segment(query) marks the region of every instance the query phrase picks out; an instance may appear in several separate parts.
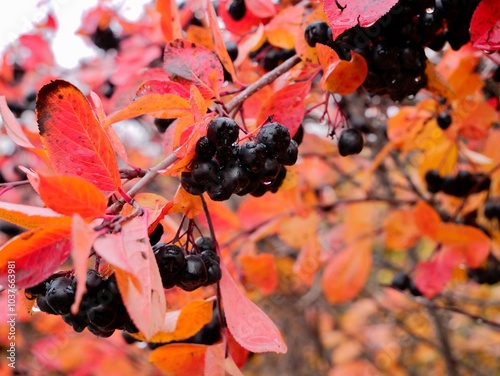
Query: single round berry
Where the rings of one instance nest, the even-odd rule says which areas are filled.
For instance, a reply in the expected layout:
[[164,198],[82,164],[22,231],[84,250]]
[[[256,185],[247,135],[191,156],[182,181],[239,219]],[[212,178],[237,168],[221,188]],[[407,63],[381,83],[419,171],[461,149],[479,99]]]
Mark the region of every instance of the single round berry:
[[259,171],[264,165],[266,160],[267,152],[267,147],[262,143],[257,142],[253,141],[248,141],[239,146],[238,155],[239,160],[242,166],[254,173]]
[[238,21],[242,19],[245,15],[246,13],[246,5],[244,1],[245,0],[232,0],[227,9],[229,14],[233,20]]
[[196,255],[188,255],[185,257],[186,261],[185,267],[179,275],[178,283],[177,285],[186,291],[192,291],[202,286],[206,283],[208,279],[208,275],[207,270],[205,264],[200,256]]
[[452,122],[452,118],[449,112],[447,111],[443,111],[438,115],[436,120],[438,125],[442,130],[446,130],[451,124]]
[[295,164],[297,160],[298,156],[298,145],[296,141],[292,139],[287,149],[284,154],[278,157],[278,162],[286,166],[291,166]]
[[75,297],[75,282],[72,278],[64,277],[60,277],[55,279],[51,282],[49,286],[46,294],[47,302],[54,311],[55,312],[60,315],[66,314],[70,312],[71,305],[73,304]]
[[225,44],[226,49],[230,58],[233,62],[237,59],[238,55],[238,45],[234,42],[230,41],[226,41]]
[[191,166],[191,175],[194,181],[199,184],[207,184],[216,180],[216,175],[219,170],[219,165],[216,159],[212,159],[207,161],[197,157],[192,160]]
[[488,200],[485,202],[484,213],[485,217],[489,219],[498,218],[500,217],[500,204],[497,202],[492,200]]
[[410,292],[413,296],[422,296],[423,294],[417,287],[413,279],[412,278],[409,282],[408,288]]
[[220,257],[216,254],[215,250],[205,250],[201,252],[200,256],[204,261],[207,267],[211,264],[212,261],[215,261],[217,263],[221,262],[220,261]]
[[214,252],[215,250],[215,244],[213,240],[209,237],[199,237],[197,238],[196,238],[194,243],[196,247],[199,251],[201,253],[205,251],[209,251]]
[[265,183],[267,182],[271,182],[277,177],[279,172],[280,172],[281,166],[279,162],[276,159],[266,158],[265,164],[258,174],[258,177],[260,181]]
[[210,160],[214,157],[216,151],[216,147],[215,144],[209,141],[208,137],[204,136],[199,139],[198,140],[195,147],[195,152],[197,156],[203,160],[209,161]]
[[87,295],[92,295],[96,293],[102,287],[103,279],[99,273],[95,270],[93,269],[89,269],[87,270],[86,283]]
[[185,261],[184,252],[182,248],[174,244],[159,243],[153,247],[153,250],[157,264],[158,264],[161,274],[173,275],[174,276],[178,274],[183,269],[185,265]]
[[193,178],[191,174],[191,172],[185,172],[182,172],[180,182],[181,182],[181,186],[189,193],[193,195],[201,195],[204,191],[205,193],[205,185],[197,183]]
[[342,156],[346,156],[355,154],[359,154],[362,151],[364,143],[362,134],[359,130],[350,128],[343,131],[339,137],[338,146],[339,154]]
[[93,43],[99,48],[105,51],[112,49],[118,49],[120,41],[109,27],[103,28],[98,27],[94,33],[90,37]]
[[250,179],[247,170],[235,163],[236,164],[229,164],[224,168],[220,170],[217,176],[222,187],[226,190],[233,192],[233,193],[245,188],[249,183]]
[[236,122],[232,118],[224,117],[219,117],[214,119],[208,124],[207,135],[208,140],[216,145],[217,149],[230,146],[238,140],[239,128]]
[[426,182],[427,188],[427,190],[431,193],[435,193],[439,192],[442,188],[443,183],[443,179],[440,175],[438,171],[434,169],[432,169],[427,171],[424,177]]
[[205,286],[207,286],[219,282],[222,276],[222,272],[220,266],[217,262],[212,262],[212,263],[207,269],[208,278],[206,284],[205,282]]
[[75,332],[81,332],[89,325],[89,321],[85,312],[80,313],[80,312],[76,315],[72,315],[74,314],[70,313],[63,315],[62,316],[63,321],[67,324],[71,326]]
[[161,223],[158,223],[151,233],[149,235],[149,241],[151,245],[154,245],[158,243],[163,235],[164,231],[164,229]]
[[96,306],[91,308],[87,312],[87,317],[90,323],[100,328],[106,328],[110,327],[114,324],[116,317],[116,313],[115,308],[111,305],[104,304],[100,304]]
[[268,156],[279,156],[286,152],[290,144],[291,139],[289,130],[281,124],[276,122],[272,122],[262,127],[259,131],[257,137],[258,142],[264,144],[268,151]]
[[315,47],[317,43],[324,44],[328,44],[332,39],[332,31],[328,24],[325,22],[318,21],[314,21],[306,26],[304,33],[305,40],[310,47]]
[[207,189],[206,191],[211,200],[218,201],[224,201],[229,199],[234,192],[233,190],[229,189],[228,189],[220,184],[220,182],[215,182],[207,185]]
[[266,186],[268,191],[272,193],[276,193],[279,189],[284,181],[286,177],[287,171],[285,167],[283,166],[282,165],[278,174],[274,180],[268,185]]
[[392,287],[400,291],[403,291],[409,288],[410,284],[410,280],[411,280],[407,274],[403,272],[398,272],[393,278],[391,282],[391,287]]
[[41,311],[50,314],[59,314],[48,304],[47,300],[46,295],[38,295],[36,299],[36,301],[37,305],[40,310]]

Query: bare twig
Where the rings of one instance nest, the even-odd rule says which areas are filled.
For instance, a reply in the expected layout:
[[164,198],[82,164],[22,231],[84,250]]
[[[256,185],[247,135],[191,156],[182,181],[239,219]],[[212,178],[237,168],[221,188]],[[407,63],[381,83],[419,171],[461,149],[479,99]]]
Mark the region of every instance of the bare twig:
[[247,87],[240,93],[230,100],[225,106],[226,111],[229,113],[241,106],[243,102],[256,92],[262,88],[276,80],[280,76],[289,70],[294,66],[300,62],[300,58],[296,55],[295,55],[290,58],[271,71],[262,76],[261,78]]
[[441,353],[443,356],[445,362],[447,374],[449,376],[458,376],[459,374],[457,367],[457,363],[452,351],[447,331],[447,327],[433,306],[427,306],[428,311],[434,325],[436,334],[439,341],[441,345]]

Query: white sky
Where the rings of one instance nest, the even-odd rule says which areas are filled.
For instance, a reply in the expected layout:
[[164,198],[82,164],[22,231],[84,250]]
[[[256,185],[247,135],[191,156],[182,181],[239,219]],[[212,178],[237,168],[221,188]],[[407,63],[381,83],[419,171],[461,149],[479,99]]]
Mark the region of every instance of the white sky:
[[[81,18],[84,11],[93,7],[97,4],[98,0],[8,0],[9,4],[0,12],[0,54],[4,53],[5,47],[16,39],[18,35],[33,30],[33,23],[42,21],[49,10],[55,13],[58,25],[58,30],[52,42],[57,63],[64,68],[72,68],[76,66],[81,58],[92,56],[97,52],[74,33],[81,24]],[[125,16],[130,19],[137,19],[142,12],[143,5],[151,0],[111,0],[110,3],[120,4]]]

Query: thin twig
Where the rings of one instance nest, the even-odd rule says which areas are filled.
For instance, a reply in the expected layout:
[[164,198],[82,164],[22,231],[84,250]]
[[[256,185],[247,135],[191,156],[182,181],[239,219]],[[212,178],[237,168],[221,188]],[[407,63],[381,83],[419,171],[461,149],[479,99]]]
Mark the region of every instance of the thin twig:
[[247,87],[240,93],[230,100],[225,106],[226,111],[229,113],[241,106],[243,102],[256,92],[262,88],[276,80],[280,76],[289,70],[301,61],[297,55],[295,55],[290,58],[271,71],[262,76],[261,78]]
[[433,306],[427,306],[428,311],[435,328],[436,335],[441,345],[441,352],[443,356],[445,362],[447,374],[449,376],[458,376],[457,363],[455,358],[453,354],[450,342],[447,331],[447,327]]

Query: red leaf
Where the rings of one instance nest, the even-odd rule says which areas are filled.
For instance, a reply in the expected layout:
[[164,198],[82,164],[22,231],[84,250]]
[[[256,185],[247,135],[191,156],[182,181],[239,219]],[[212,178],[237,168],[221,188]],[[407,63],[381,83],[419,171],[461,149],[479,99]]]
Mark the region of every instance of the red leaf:
[[277,14],[276,7],[271,0],[245,0],[245,4],[248,9],[256,16],[260,18],[267,18],[272,17]]
[[29,148],[35,148],[33,144],[29,140],[22,128],[21,125],[12,112],[8,107],[5,96],[0,96],[0,113],[3,119],[4,124],[8,135],[13,142],[22,147]]
[[[136,217],[124,224],[121,232],[113,234],[107,234],[102,238],[98,238],[94,245],[95,251],[113,265],[113,260],[120,260],[115,271],[120,292],[125,306],[134,323],[147,339],[151,338],[162,327],[166,309],[165,297],[158,267],[148,237],[148,228],[147,213],[141,217]],[[118,256],[111,257],[112,253]],[[122,260],[127,260],[124,264]]]
[[218,12],[228,31],[232,32],[238,35],[243,35],[251,31],[252,27],[257,27],[261,23],[261,19],[252,13],[250,9],[247,6],[247,10],[242,20],[236,21],[229,15],[228,11],[228,7],[232,0],[220,0],[218,3]]
[[500,2],[497,0],[482,0],[479,4],[474,13],[471,21],[470,28],[471,40],[474,46],[475,47],[482,50],[493,52],[500,49]]
[[149,94],[173,94],[189,100],[190,93],[188,89],[182,85],[178,83],[173,81],[161,80],[154,79],[143,82],[136,93],[136,96],[139,97]]
[[[324,10],[327,16],[328,22],[332,28],[334,39],[344,31],[358,25],[363,27],[371,25],[384,15],[391,10],[392,7],[398,3],[398,0],[339,0],[335,1],[323,1]],[[397,14],[403,10],[396,6],[391,13]]]
[[438,236],[439,230],[442,224],[441,218],[435,209],[424,201],[420,201],[415,205],[413,213],[415,223],[421,234],[434,239]]
[[288,128],[292,137],[294,136],[302,121],[305,111],[304,100],[307,94],[309,93],[311,85],[311,81],[300,82],[286,86],[282,89],[276,92],[265,102],[260,111],[257,122],[259,124],[266,120],[268,116],[273,115],[273,121],[281,123]]
[[67,225],[59,225],[42,227],[23,233],[9,241],[0,248],[0,285],[5,286],[7,278],[8,261],[15,261],[16,277],[16,288],[23,288],[33,286],[49,277],[59,267],[65,262],[69,255],[71,247],[70,235],[71,227],[68,223]]
[[221,262],[222,276],[220,284],[223,305],[228,327],[235,340],[243,347],[250,351],[257,353],[268,352],[286,353],[287,347],[278,329],[268,316],[257,306],[244,295],[230,275],[225,265]]
[[77,280],[77,287],[75,297],[75,301],[71,308],[73,314],[77,314],[82,297],[86,291],[86,280],[88,264],[88,258],[90,254],[92,246],[99,233],[93,230],[93,226],[88,224],[78,215],[78,214],[74,214],[72,220],[72,232],[71,237],[72,241],[71,256]]
[[214,53],[202,46],[187,40],[177,39],[167,44],[165,49],[164,60],[164,69],[170,76],[173,81],[186,85],[195,84],[199,89],[205,98],[217,97],[219,88],[224,82],[222,66],[217,57]]
[[414,281],[418,290],[423,293],[426,297],[431,298],[441,291],[451,278],[453,268],[459,264],[460,260],[455,257],[452,253],[448,252],[444,249],[442,249],[429,261],[419,262],[414,273]]
[[94,185],[79,177],[73,176],[47,176],[39,175],[39,193],[45,205],[57,212],[67,216],[71,216],[76,213],[85,218],[94,218],[104,215],[107,206],[107,202],[106,198],[100,190]]
[[61,215],[48,208],[43,208],[19,204],[15,204],[3,202],[0,202],[0,218],[25,228],[35,228],[43,226],[61,224],[70,224],[70,218]]
[[100,189],[106,191],[114,191],[121,185],[120,176],[114,151],[104,131],[98,121],[89,103],[82,93],[74,86],[66,81],[56,80],[42,87],[37,96],[36,111],[40,134],[44,146],[54,169],[58,173],[68,175],[77,175],[94,184]]

